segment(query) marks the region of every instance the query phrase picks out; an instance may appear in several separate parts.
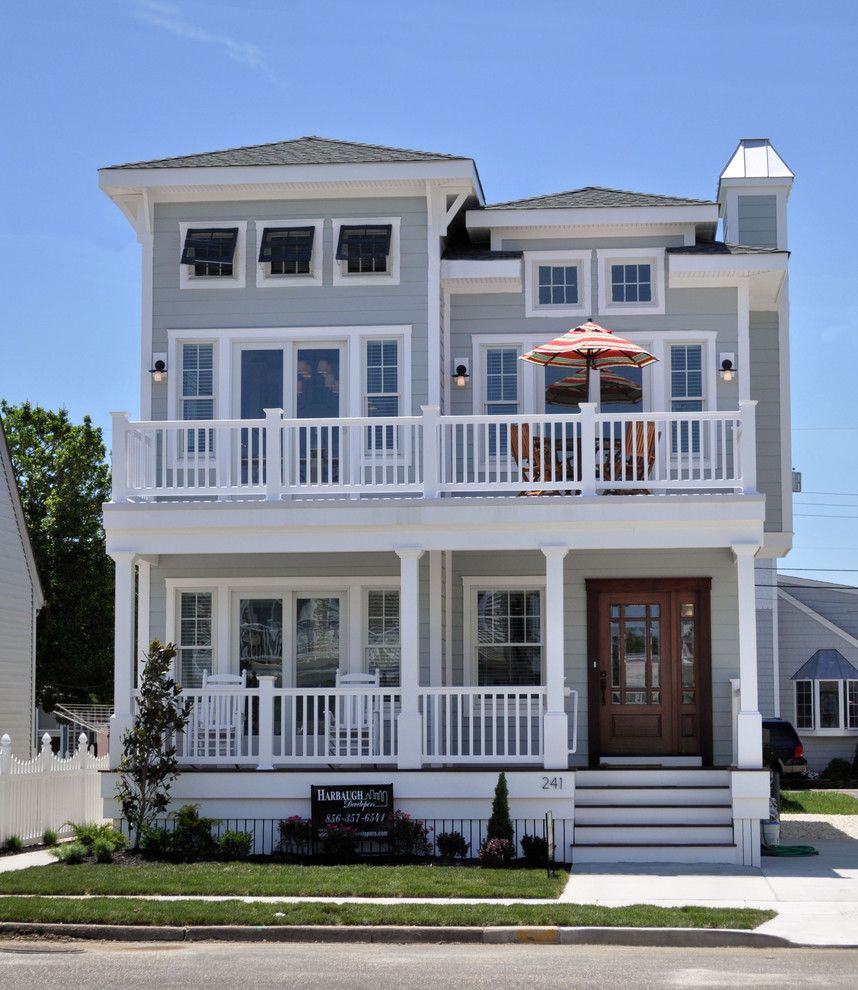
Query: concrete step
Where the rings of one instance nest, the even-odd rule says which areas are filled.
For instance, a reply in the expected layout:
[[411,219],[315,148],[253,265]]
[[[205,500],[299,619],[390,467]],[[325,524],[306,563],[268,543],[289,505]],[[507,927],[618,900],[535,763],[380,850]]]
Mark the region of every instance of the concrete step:
[[575,771],[576,787],[621,786],[730,786],[730,771],[725,769],[706,769],[677,767],[663,768],[638,767],[632,768],[627,767]]
[[729,803],[715,804],[652,804],[648,805],[617,803],[582,804],[578,803],[574,813],[576,826],[606,823],[614,825],[629,824],[661,824],[675,822],[691,825],[695,824],[716,825],[732,825],[732,810]]
[[687,767],[702,767],[702,756],[654,756],[614,757],[610,756],[600,758],[600,766],[611,767],[631,767],[654,768]]
[[572,864],[591,863],[619,863],[623,862],[646,863],[737,863],[737,848],[733,843],[719,845],[708,844],[700,845],[582,845],[574,844],[572,851]]
[[622,786],[588,786],[576,785],[575,796],[575,808],[596,805],[635,806],[648,806],[666,804],[687,806],[694,805],[710,805],[714,804],[726,807],[731,807],[731,792],[729,787],[719,785],[702,787],[678,786],[667,787],[658,785],[644,787]]
[[687,824],[680,819],[668,823],[650,824],[619,824],[597,823],[586,825],[580,824],[576,821],[574,833],[574,842],[576,846],[580,844],[603,845],[636,845],[645,844],[668,845],[694,845],[733,844],[733,832],[732,823],[727,825],[713,825]]

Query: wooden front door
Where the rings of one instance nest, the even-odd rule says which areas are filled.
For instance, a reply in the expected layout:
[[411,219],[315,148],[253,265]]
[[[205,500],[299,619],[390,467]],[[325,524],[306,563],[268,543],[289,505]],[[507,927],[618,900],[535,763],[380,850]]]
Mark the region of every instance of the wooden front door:
[[708,598],[708,581],[588,581],[588,623],[590,750],[591,763],[603,756],[637,756],[700,755],[705,763],[711,762],[711,717]]

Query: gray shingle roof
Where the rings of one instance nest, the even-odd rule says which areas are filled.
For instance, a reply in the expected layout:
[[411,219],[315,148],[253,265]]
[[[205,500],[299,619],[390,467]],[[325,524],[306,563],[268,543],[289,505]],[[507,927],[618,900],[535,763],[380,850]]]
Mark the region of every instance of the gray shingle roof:
[[717,241],[712,241],[693,245],[668,247],[666,252],[676,254],[730,255],[745,255],[782,253],[789,254],[785,249],[758,246],[730,244]]
[[593,186],[563,192],[487,205],[486,210],[513,209],[558,209],[581,208],[639,207],[682,205],[716,205],[714,201],[651,194]]
[[108,168],[163,168],[241,166],[350,164],[363,163],[386,163],[447,160],[472,160],[466,156],[460,156],[331,139],[314,136],[307,136],[291,140],[155,160],[142,161],[110,166]]

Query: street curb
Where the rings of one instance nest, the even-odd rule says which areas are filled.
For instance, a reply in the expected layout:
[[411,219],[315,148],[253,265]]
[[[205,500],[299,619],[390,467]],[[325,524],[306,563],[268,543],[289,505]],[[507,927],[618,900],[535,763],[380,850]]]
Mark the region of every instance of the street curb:
[[782,937],[758,932],[726,929],[636,928],[577,928],[546,926],[523,927],[359,926],[142,926],[90,924],[34,923],[0,922],[0,937],[34,937],[133,942],[284,942],[421,944],[442,943],[584,945],[602,945],[677,948],[717,947],[790,948],[851,948],[847,946],[805,946]]

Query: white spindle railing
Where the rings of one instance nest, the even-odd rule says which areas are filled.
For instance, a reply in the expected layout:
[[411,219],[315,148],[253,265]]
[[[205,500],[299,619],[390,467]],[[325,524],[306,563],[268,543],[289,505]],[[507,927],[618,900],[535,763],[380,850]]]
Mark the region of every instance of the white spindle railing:
[[543,755],[543,719],[545,712],[546,691],[544,687],[495,687],[423,687],[419,691],[420,708],[423,719],[423,757],[426,762],[453,763],[528,763],[541,762]]
[[232,764],[257,765],[259,750],[259,691],[235,687],[207,687],[197,689],[183,689],[181,699],[192,702],[187,724],[176,740],[177,753],[180,763],[205,765]]
[[65,757],[53,754],[50,735],[46,733],[42,738],[40,752],[33,759],[23,760],[11,754],[11,738],[7,735],[0,736],[0,843],[14,835],[27,842],[40,838],[45,829],[51,829],[63,834],[69,831],[68,822],[101,822],[104,818],[99,771],[107,769],[108,757],[95,757],[87,745],[87,736],[81,733],[76,752]]
[[594,404],[581,403],[581,413],[560,415],[442,416],[432,407],[423,407],[421,416],[326,419],[282,419],[282,410],[267,410],[264,420],[167,421],[130,424],[126,414],[113,414],[114,499],[173,497],[262,498],[382,495],[409,495],[432,499],[445,495],[542,493],[594,495],[608,493],[639,492],[756,491],[755,401],[743,400],[737,411],[597,413]]

